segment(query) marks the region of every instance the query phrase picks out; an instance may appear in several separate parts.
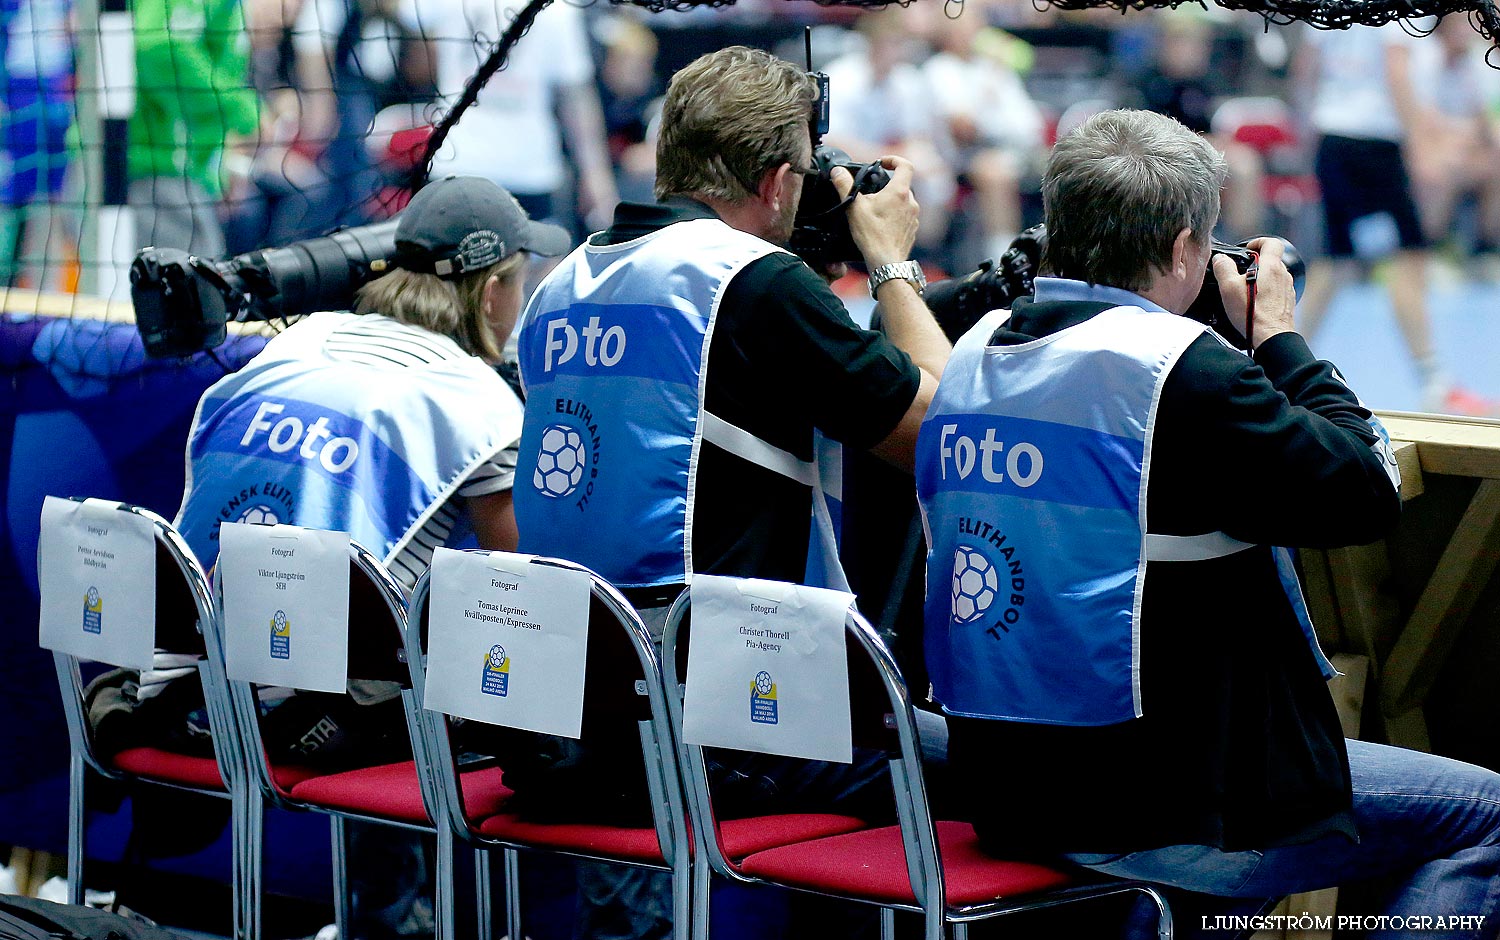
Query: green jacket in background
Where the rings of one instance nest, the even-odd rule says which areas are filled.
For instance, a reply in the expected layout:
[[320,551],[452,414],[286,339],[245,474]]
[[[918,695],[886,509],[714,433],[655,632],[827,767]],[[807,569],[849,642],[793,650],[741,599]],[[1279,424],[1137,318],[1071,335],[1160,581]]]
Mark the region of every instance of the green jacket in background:
[[133,0],[137,75],[136,108],[129,125],[129,176],[133,180],[157,176],[184,178],[200,185],[211,197],[220,195],[219,158],[227,135],[254,133],[258,122],[258,102],[248,78],[249,51],[240,0]]

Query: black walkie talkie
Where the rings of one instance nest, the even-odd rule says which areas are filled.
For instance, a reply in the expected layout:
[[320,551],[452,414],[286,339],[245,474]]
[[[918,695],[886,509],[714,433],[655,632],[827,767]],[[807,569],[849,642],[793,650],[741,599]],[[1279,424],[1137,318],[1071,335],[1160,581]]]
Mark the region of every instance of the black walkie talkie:
[[817,97],[816,101],[817,111],[810,129],[812,146],[815,150],[822,143],[822,137],[829,132],[830,107],[829,103],[830,83],[827,73],[820,71],[814,71],[813,67],[811,26],[806,26],[804,35],[807,70],[817,83]]

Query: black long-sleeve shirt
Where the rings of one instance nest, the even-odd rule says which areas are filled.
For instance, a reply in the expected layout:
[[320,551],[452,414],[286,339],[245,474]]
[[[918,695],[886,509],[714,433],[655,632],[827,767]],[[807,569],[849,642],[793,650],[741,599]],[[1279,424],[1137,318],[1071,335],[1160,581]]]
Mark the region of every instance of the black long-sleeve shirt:
[[[1269,545],[1324,547],[1372,542],[1393,528],[1400,498],[1386,472],[1386,453],[1365,409],[1329,363],[1315,360],[1301,336],[1285,332],[1264,342],[1252,360],[1205,335],[1191,345],[1165,380],[1157,418],[1147,502],[1148,531],[1176,536],[1219,531],[1259,547],[1203,562],[1151,562],[1146,569],[1141,626],[1142,718],[1107,727],[1071,727],[969,719],[951,719],[951,757],[968,814],[988,846],[997,853],[1127,852],[1186,842],[1248,849],[1301,840],[1332,829],[1349,830],[1349,774],[1341,727],[1328,691],[1279,582]],[[1086,319],[1107,306],[1094,302],[1019,303],[991,344],[1015,344],[1046,336]]]

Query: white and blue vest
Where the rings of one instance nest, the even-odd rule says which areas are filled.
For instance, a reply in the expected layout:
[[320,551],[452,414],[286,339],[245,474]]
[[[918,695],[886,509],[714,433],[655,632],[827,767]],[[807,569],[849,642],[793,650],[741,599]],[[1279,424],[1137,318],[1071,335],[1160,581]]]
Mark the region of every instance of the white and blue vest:
[[523,550],[584,563],[621,588],[685,584],[694,572],[692,538],[699,452],[704,439],[750,462],[812,487],[814,523],[806,583],[822,586],[845,586],[836,551],[828,482],[838,474],[837,445],[819,440],[815,460],[805,462],[704,410],[708,352],[723,291],[734,276],[752,261],[783,249],[712,218],[681,221],[620,245],[581,245],[542,282],[530,301],[517,336],[521,373],[527,396],[514,499]]
[[219,524],[224,521],[283,523],[350,533],[352,538],[389,563],[477,468],[520,434],[521,406],[514,393],[494,371],[475,356],[388,369],[330,358],[323,350],[327,335],[354,315],[327,312],[312,315],[279,335],[242,369],[212,385],[199,402],[188,440],[186,495],[176,523],[196,555],[207,566],[217,558]]
[[[1162,385],[1181,355],[1207,329],[1203,324],[1156,309],[1119,305],[1047,337],[1016,345],[988,346],[989,336],[1008,319],[1008,310],[989,313],[957,343],[919,434],[915,474],[928,540],[925,647],[935,697],[949,713],[965,716],[1064,725],[1107,725],[1141,717],[1140,626],[1145,567],[1148,560],[1194,561],[1223,556],[1253,547],[1219,532],[1183,537],[1146,533],[1152,438]],[[1274,549],[1281,580],[1324,675],[1334,675],[1316,641],[1287,551]]]

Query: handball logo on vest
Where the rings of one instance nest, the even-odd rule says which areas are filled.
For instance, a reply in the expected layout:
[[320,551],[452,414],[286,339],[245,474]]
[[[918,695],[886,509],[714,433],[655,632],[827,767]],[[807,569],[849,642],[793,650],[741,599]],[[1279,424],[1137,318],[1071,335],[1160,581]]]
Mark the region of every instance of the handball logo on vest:
[[955,622],[961,624],[971,623],[981,618],[996,600],[999,590],[998,574],[994,565],[979,550],[961,544],[955,551],[952,581],[952,614]]
[[347,436],[334,436],[328,428],[329,416],[320,416],[310,426],[294,415],[287,415],[275,421],[271,419],[285,410],[285,405],[275,402],[265,401],[260,403],[240,442],[240,447],[249,447],[262,432],[267,432],[265,446],[276,455],[293,452],[304,460],[318,462],[329,474],[340,474],[349,469],[359,456],[360,449],[357,441]]
[[533,477],[534,487],[545,496],[551,498],[561,498],[572,494],[582,480],[587,459],[586,446],[580,432],[565,424],[557,423],[548,426],[543,432]]

